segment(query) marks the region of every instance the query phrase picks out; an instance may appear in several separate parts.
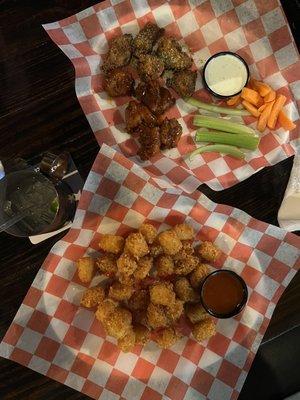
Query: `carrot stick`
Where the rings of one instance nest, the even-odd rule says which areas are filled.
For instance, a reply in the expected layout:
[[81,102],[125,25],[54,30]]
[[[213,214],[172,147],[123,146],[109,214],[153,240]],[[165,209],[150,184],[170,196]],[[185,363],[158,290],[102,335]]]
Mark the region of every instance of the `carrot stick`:
[[[267,125],[270,129],[274,129],[274,128],[276,124],[279,112],[280,112],[284,105],[286,101],[286,97],[283,95],[279,94],[276,98],[270,114],[268,118]],[[273,103],[271,102],[272,103],[267,103],[269,104]]]
[[251,89],[244,87],[242,90],[241,96],[242,98],[255,106],[257,106],[261,101],[262,103],[262,99],[258,92],[252,89]]
[[259,113],[263,113],[262,112],[265,108],[267,105],[266,103],[264,104],[258,108]]
[[232,106],[239,104],[240,100],[240,94],[239,94],[235,96],[234,96],[228,100],[227,101],[227,105]]
[[272,90],[265,96],[264,97],[264,101],[265,103],[275,100],[276,96],[276,94],[274,90]]
[[245,100],[241,102],[243,103],[242,104],[246,110],[250,112],[254,117],[259,117],[260,115],[260,113],[257,108],[250,103]]
[[262,82],[257,82],[256,84],[257,90],[262,97],[264,97],[272,90],[270,86]]
[[267,125],[267,122],[273,106],[274,102],[275,101],[268,103],[261,114],[257,123],[257,129],[261,132],[263,132],[265,129]]
[[296,126],[291,119],[287,117],[283,110],[281,110],[278,115],[278,121],[281,126],[285,129],[290,131],[296,128]]

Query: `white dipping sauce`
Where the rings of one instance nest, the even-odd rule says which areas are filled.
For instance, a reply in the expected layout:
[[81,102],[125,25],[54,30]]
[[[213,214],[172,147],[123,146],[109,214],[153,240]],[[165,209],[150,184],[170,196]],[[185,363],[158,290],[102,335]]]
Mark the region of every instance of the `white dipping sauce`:
[[224,96],[231,96],[240,92],[247,82],[248,74],[247,68],[244,63],[237,57],[228,53],[223,55],[217,56],[211,59],[206,66],[204,74],[204,77],[208,87],[217,94]]

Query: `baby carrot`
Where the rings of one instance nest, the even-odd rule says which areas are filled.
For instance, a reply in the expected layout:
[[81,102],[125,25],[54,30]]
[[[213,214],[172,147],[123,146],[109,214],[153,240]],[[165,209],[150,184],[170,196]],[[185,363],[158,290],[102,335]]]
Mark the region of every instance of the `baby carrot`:
[[238,105],[240,101],[240,94],[239,94],[235,96],[234,96],[228,100],[227,101],[227,105],[231,106]]
[[259,117],[260,115],[260,113],[258,109],[250,103],[248,101],[244,100],[243,102],[242,100],[242,103],[245,109],[251,113],[254,117]]
[[262,99],[258,92],[252,89],[250,89],[245,87],[242,89],[241,98],[256,106],[262,102]]
[[[286,97],[283,95],[279,94],[276,98],[273,106],[269,116],[268,115],[267,125],[270,129],[274,129],[276,124],[279,112],[280,112],[284,105],[286,101]],[[270,105],[272,103],[271,101]]]
[[268,103],[267,104],[260,116],[257,125],[257,129],[261,132],[263,132],[265,129],[267,125],[267,122],[273,106],[274,102],[275,101]]
[[263,99],[265,103],[267,103],[271,101],[275,100],[276,96],[276,94],[274,90],[271,90]]
[[278,121],[281,126],[285,129],[290,131],[297,127],[296,126],[293,121],[289,118],[287,116],[284,112],[285,111],[281,110],[278,115]]

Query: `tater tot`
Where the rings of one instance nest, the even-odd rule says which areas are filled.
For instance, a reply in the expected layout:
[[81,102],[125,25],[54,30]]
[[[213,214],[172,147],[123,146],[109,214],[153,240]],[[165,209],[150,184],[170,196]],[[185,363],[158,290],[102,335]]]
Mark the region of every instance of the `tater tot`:
[[174,272],[178,275],[187,275],[193,271],[195,269],[199,262],[198,258],[192,255],[187,255],[183,254],[182,257],[177,258],[175,264]]
[[118,258],[117,263],[118,270],[120,274],[129,275],[133,274],[135,270],[136,270],[138,266],[136,261],[132,258],[132,256],[127,253],[122,253],[122,255]]
[[117,344],[121,351],[122,350],[124,352],[128,352],[132,350],[135,345],[136,340],[135,339],[135,333],[131,328],[126,335],[121,338],[119,338]]
[[112,253],[114,254],[118,254],[122,252],[124,247],[124,243],[125,241],[123,237],[121,236],[109,234],[103,234],[100,239],[99,245],[100,249],[106,252]]
[[207,339],[208,339],[216,333],[215,323],[213,322],[212,318],[206,318],[196,323],[192,328],[192,333],[195,339],[199,342],[201,342]]
[[209,265],[205,264],[198,264],[192,273],[190,274],[189,279],[192,286],[192,287],[196,289],[199,288],[201,283],[204,278],[204,277],[208,275],[210,271],[210,269]]
[[105,296],[105,292],[103,287],[96,286],[88,289],[84,292],[80,302],[81,306],[83,306],[87,308],[91,308],[96,306],[98,305],[104,300]]
[[143,289],[136,291],[130,298],[128,302],[128,306],[131,310],[135,311],[140,310],[144,310],[148,307],[150,300],[150,298],[148,290],[144,289]]
[[108,253],[109,254],[104,254],[99,257],[96,261],[96,266],[100,271],[101,273],[106,275],[108,276],[112,276],[116,274],[117,272],[117,268],[116,259],[117,261],[116,255]]
[[138,324],[133,327],[133,328],[135,335],[135,344],[145,345],[149,340],[150,336],[150,332],[148,328],[146,326],[139,324]]
[[134,273],[134,278],[137,280],[141,280],[147,277],[153,265],[153,258],[149,256],[144,256],[138,260],[138,266]]
[[168,348],[175,344],[178,340],[180,337],[177,333],[173,327],[169,327],[171,328],[165,328],[159,331],[155,339],[155,340],[159,347],[164,348]]
[[162,255],[157,258],[157,260],[156,265],[158,278],[159,277],[164,278],[174,274],[174,264],[173,260],[170,256],[166,255]]
[[195,302],[199,301],[200,297],[200,296],[192,287],[188,279],[184,277],[181,277],[175,282],[174,287],[175,292],[179,299],[185,302]]
[[181,250],[182,246],[181,242],[176,234],[173,230],[168,230],[163,232],[158,235],[158,240],[163,249],[164,252],[169,255],[173,255],[177,253]]
[[182,300],[176,299],[173,305],[166,307],[166,314],[171,324],[175,323],[180,317],[182,314],[184,310],[183,304],[184,304]]
[[149,290],[151,302],[154,304],[165,305],[165,306],[174,304],[175,300],[175,293],[173,290],[173,286],[171,283],[167,282],[160,282],[151,286]]
[[120,283],[125,284],[123,285],[133,286],[135,282],[134,276],[132,275],[123,274],[119,273],[118,276],[118,280],[119,278]]
[[88,283],[93,279],[95,271],[95,261],[93,258],[89,257],[85,257],[77,260],[77,266],[78,276],[81,282]]
[[108,335],[115,337],[117,339],[124,337],[128,333],[131,328],[132,316],[130,311],[124,308],[117,306],[103,321],[104,327]]
[[202,303],[190,304],[191,303],[187,304],[185,308],[185,312],[190,321],[194,324],[208,317],[209,316],[208,314],[201,304]]
[[221,252],[213,243],[208,241],[205,241],[201,243],[199,247],[199,255],[205,260],[210,262],[214,262],[218,259],[221,254]]
[[159,255],[163,254],[163,249],[161,245],[157,242],[155,241],[150,247],[150,256],[154,257],[154,258],[159,256]]
[[120,301],[128,300],[132,295],[134,292],[134,288],[131,286],[125,285],[117,281],[116,281],[110,286],[109,291],[109,297],[113,299],[113,300]]
[[194,251],[193,242],[189,240],[183,240],[182,242],[181,240],[182,246],[181,252],[187,255],[189,254],[192,255],[194,254]]
[[125,251],[131,254],[134,258],[138,259],[142,257],[143,257],[149,253],[149,250],[148,245],[144,237],[140,232],[135,232],[137,233],[132,233],[126,238],[125,245]]
[[165,310],[163,306],[150,303],[147,309],[147,318],[149,326],[153,328],[154,329],[167,326],[168,324],[168,319],[166,315]]
[[180,240],[190,240],[194,238],[194,228],[189,225],[185,223],[181,224],[175,225],[175,227],[173,228],[176,234]]
[[139,232],[144,236],[146,241],[148,244],[152,244],[154,241],[157,235],[157,231],[156,228],[152,225],[148,223],[143,223],[139,228]]
[[107,299],[106,299],[99,305],[95,315],[96,315],[96,318],[101,322],[103,322],[114,310],[117,306],[117,304],[111,300]]

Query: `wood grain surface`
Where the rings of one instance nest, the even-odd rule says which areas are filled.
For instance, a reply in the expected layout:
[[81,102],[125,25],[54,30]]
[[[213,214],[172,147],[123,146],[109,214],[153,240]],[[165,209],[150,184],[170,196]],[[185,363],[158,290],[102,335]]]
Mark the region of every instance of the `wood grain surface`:
[[[98,145],[76,98],[74,87],[74,72],[72,64],[51,41],[40,25],[67,17],[95,3],[88,0],[0,0],[0,159],[19,157],[30,159],[37,157],[45,151],[69,150],[83,178],[87,176],[98,150]],[[283,398],[300,390],[299,372],[300,368],[300,276],[298,272],[280,300],[247,379],[239,399],[273,400]],[[35,246],[31,245],[28,240],[16,238],[1,233],[0,240],[0,340],[4,335],[43,261],[53,245],[64,233]],[[213,201],[239,207],[257,219],[277,225],[277,214],[288,180],[293,160],[290,158],[272,167],[264,169],[242,183],[221,192],[215,192],[203,185],[200,189]],[[84,395],[17,364],[1,358],[0,363],[0,399],[36,400],[85,399]],[[300,7],[298,0],[283,2],[294,36],[298,39]]]

